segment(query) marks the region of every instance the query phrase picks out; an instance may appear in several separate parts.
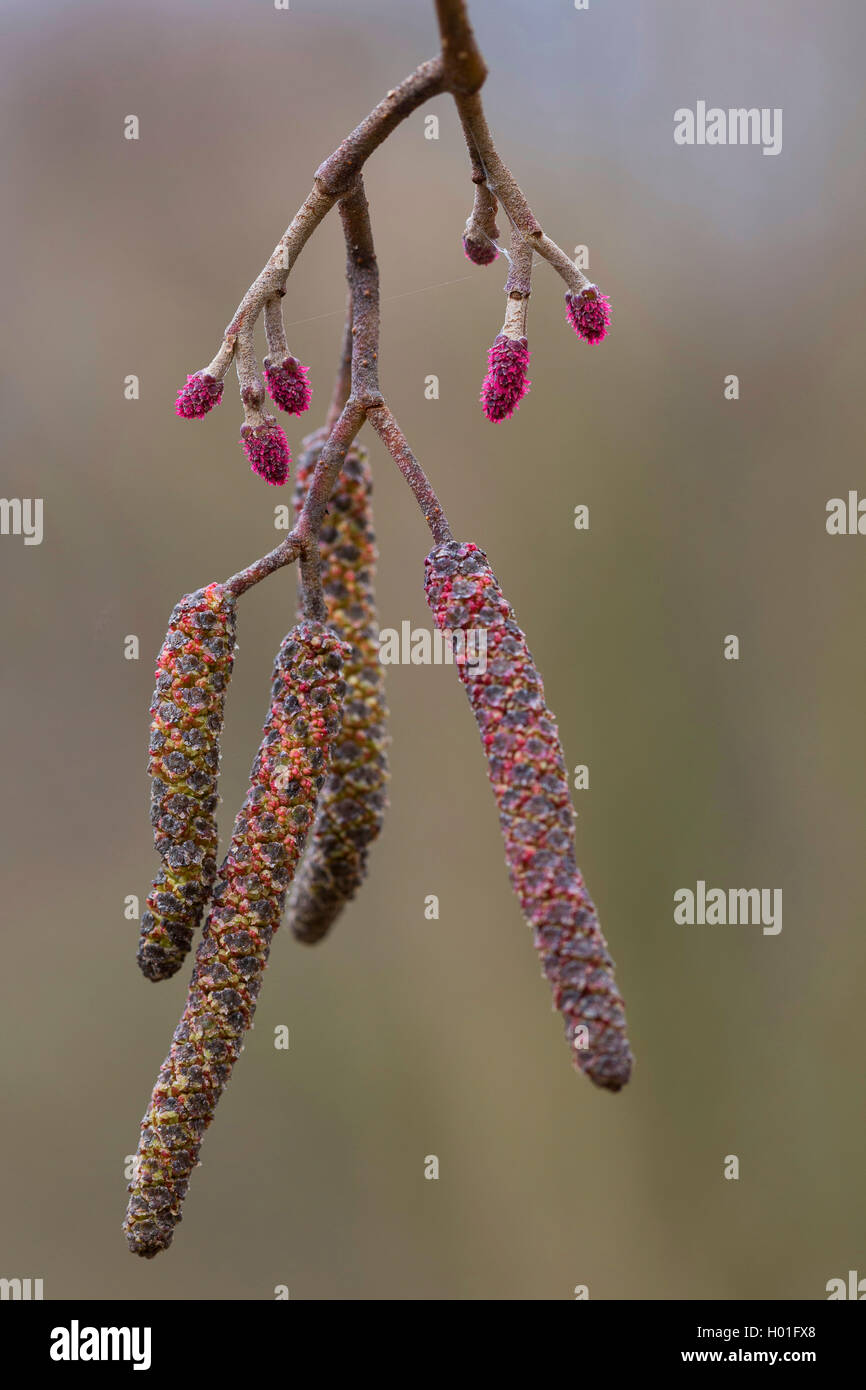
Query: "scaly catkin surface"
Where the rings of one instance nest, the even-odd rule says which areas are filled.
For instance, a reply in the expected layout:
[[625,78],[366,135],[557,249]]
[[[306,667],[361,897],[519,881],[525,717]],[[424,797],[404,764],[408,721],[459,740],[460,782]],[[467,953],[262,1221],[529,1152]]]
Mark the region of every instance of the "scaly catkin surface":
[[543,971],[552,988],[555,1006],[562,1015],[574,1063],[599,1086],[616,1092],[628,1081],[632,1065],[623,1003],[613,978],[613,963],[574,855],[574,817],[569,780],[555,719],[546,706],[542,682],[522,632],[483,552],[472,543],[450,542],[437,547],[427,556],[425,583],[428,602],[439,628],[487,630],[487,661],[484,673],[463,663],[457,666],[477,721],[488,760],[489,775],[499,809],[511,881],[541,957]]
[[[365,878],[369,847],[379,833],[387,805],[386,718],[384,669],[378,658],[378,629],[373,585],[377,556],[371,506],[372,479],[366,450],[353,443],[331,497],[329,514],[320,534],[322,579],[329,624],[350,647],[344,673],[347,685],[342,729],[332,754],[330,774],[320,795],[314,828],[289,898],[287,918],[296,937],[309,945],[322,939]],[[320,430],[308,438],[298,466],[295,506],[299,514],[326,434]]]
[[216,582],[180,600],[171,615],[168,631],[157,661],[150,739],[151,813],[155,845],[164,862],[154,880],[141,921],[138,960],[143,973],[153,981],[171,977],[182,965],[199,925],[215,879],[218,836],[215,814],[225,694],[233,668],[236,618],[234,597]]
[[284,638],[275,663],[271,705],[244,804],[238,814],[196,960],[186,1005],[142,1122],[140,1142],[124,1228],[131,1251],[149,1258],[170,1245],[202,1141],[252,1020],[272,937],[279,924],[284,898],[304,843],[340,724],[345,684],[342,677],[346,646],[322,624],[304,621]]

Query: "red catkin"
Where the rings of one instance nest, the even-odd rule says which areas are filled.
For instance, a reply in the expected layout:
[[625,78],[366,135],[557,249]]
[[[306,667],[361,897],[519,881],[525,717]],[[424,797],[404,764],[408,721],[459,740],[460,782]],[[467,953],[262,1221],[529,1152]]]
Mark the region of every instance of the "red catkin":
[[480,399],[487,419],[495,423],[510,418],[531,386],[527,376],[530,355],[526,337],[511,338],[499,333],[488,353],[488,368],[483,385]]
[[[289,898],[285,915],[296,938],[308,945],[320,942],[365,879],[370,846],[380,833],[387,804],[387,743],[384,668],[379,659],[377,619],[373,586],[377,559],[371,504],[372,478],[366,450],[355,442],[349,451],[331,495],[328,517],[319,534],[322,583],[329,624],[350,647],[344,671],[347,688],[341,732],[333,750],[329,777],[320,795],[315,824]],[[310,435],[298,463],[295,498],[296,515],[300,513],[327,431]]]
[[232,673],[235,645],[235,598],[222,585],[214,583],[180,600],[171,614],[168,631],[156,664],[156,685],[151,706],[149,773],[151,777],[151,817],[155,845],[164,862],[154,881],[141,920],[138,960],[142,972],[153,981],[169,978],[179,969],[189,950],[215,879],[218,836],[215,815],[225,693]]
[[609,328],[611,315],[609,297],[600,292],[596,285],[589,285],[578,294],[566,293],[566,309],[568,321],[578,336],[591,345],[601,342],[607,334]]
[[623,1002],[614,981],[613,963],[575,858],[572,802],[569,780],[555,719],[545,703],[543,685],[513,611],[505,599],[484,553],[472,543],[448,542],[433,549],[426,559],[425,590],[438,627],[452,630],[485,629],[487,634],[486,670],[458,660],[458,670],[477,721],[488,762],[488,772],[498,806],[511,882],[534,938],[576,1064],[596,1085],[616,1092],[628,1081],[632,1065]]
[[281,363],[273,364],[268,356],[263,360],[264,375],[267,389],[271,397],[280,409],[290,414],[299,415],[305,412],[311,404],[312,392],[308,379],[308,369],[293,356],[286,356]]
[[256,426],[245,424],[241,427],[241,443],[254,473],[261,477],[270,485],[281,486],[287,482],[292,459],[288,443],[284,432],[273,416],[266,416],[263,424]]
[[224,383],[201,371],[187,377],[186,383],[178,391],[175,404],[175,414],[183,418],[200,418],[205,415],[221,401]]
[[347,648],[323,623],[304,621],[283,640],[275,665],[270,709],[243,806],[238,814],[196,959],[185,1008],[144,1116],[124,1228],[131,1251],[149,1259],[169,1246],[182,1215],[182,1206],[203,1139],[252,1021],[269,950],[327,771],[334,739],[339,732],[345,684],[341,676]]

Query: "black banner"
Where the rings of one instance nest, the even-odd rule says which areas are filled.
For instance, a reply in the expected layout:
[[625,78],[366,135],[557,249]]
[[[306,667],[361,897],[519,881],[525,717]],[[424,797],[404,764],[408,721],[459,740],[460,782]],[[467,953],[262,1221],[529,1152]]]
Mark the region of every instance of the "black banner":
[[[518,1318],[512,1312],[498,1334],[496,1305],[473,1302],[454,1307],[400,1303],[399,1341],[412,1340],[429,1375],[440,1359],[444,1375],[454,1368],[455,1349],[448,1332],[452,1329],[467,1341],[461,1360],[478,1359],[488,1370],[503,1356],[510,1360],[522,1340],[541,1371],[553,1344],[555,1366],[566,1356],[577,1379],[596,1368],[606,1373],[634,1370],[663,1373],[677,1367],[808,1366],[825,1377],[855,1362],[864,1342],[861,1315],[831,1300],[818,1302],[679,1303],[642,1301],[574,1303],[562,1321],[548,1313],[541,1322],[530,1304]],[[342,1351],[358,1375],[367,1363],[373,1338],[380,1345],[375,1361],[394,1366],[389,1348],[397,1330],[391,1315],[379,1326],[375,1305],[361,1302],[316,1304],[289,1301],[268,1303],[6,1302],[0,1313],[5,1346],[16,1348],[24,1367],[61,1378],[74,1374],[92,1376],[100,1370],[157,1375],[206,1366],[222,1380],[234,1373],[258,1374],[266,1362],[289,1370],[294,1358],[287,1337],[299,1338],[308,1355],[319,1328],[328,1335],[320,1344],[330,1374]]]

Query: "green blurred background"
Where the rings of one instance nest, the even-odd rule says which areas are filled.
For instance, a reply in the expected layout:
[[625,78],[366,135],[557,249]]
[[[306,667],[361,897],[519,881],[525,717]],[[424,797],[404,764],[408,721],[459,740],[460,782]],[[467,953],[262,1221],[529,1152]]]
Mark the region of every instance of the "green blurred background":
[[[392,807],[362,895],[319,949],[277,937],[253,1033],[208,1136],[174,1247],[152,1263],[134,1260],[123,1243],[124,1163],[183,1001],[187,974],[157,988],[139,976],[125,895],[145,897],[154,867],[145,760],[153,664],[173,602],[184,592],[233,572],[274,544],[274,494],[250,473],[236,443],[240,412],[232,376],[220,411],[189,425],[172,414],[177,385],[210,359],[237,302],[308,190],[315,167],[386,90],[438,46],[429,0],[293,0],[287,14],[267,0],[6,4],[2,88],[4,170],[3,496],[45,498],[44,543],[0,538],[3,591],[2,1276],[43,1277],[46,1298],[241,1298],[398,1299],[570,1299],[579,1283],[595,1298],[824,1298],[827,1279],[866,1269],[862,1031],[866,539],[825,534],[826,500],[866,486],[862,461],[864,7],[855,0],[594,1],[581,13],[567,0],[474,0],[471,13],[491,71],[484,95],[497,142],[546,228],[564,247],[589,246],[589,269],[614,301],[614,329],[602,348],[588,350],[565,326],[561,283],[538,264],[529,322],[533,390],[511,423],[489,426],[476,403],[488,346],[502,322],[504,265],[473,269],[459,244],[471,194],[461,133],[449,99],[435,100],[441,138],[427,141],[419,111],[371,158],[367,173],[383,292],[382,386],[461,536],[484,545],[528,633],[571,764],[589,765],[590,790],[575,793],[579,858],[618,964],[637,1061],[632,1085],[611,1097],[575,1075],[508,878],[475,726],[452,669],[391,667]],[[241,797],[264,715],[270,660],[294,613],[295,576],[281,573],[243,599],[223,750],[224,832]],[[311,368],[315,404],[290,441],[321,422],[342,332],[343,249],[334,213],[302,254],[284,301],[291,349]],[[429,539],[409,494],[378,442],[374,444],[382,625],[429,625],[421,574]],[[783,153],[674,145],[673,110],[696,104],[784,108]],[[700,879],[719,886],[783,888],[784,928],[674,926],[673,892]],[[740,662],[722,660],[727,633],[740,636]],[[140,116],[141,140],[123,139],[125,115]],[[140,636],[141,660],[124,660],[125,635]],[[574,531],[576,504],[590,506],[590,531]],[[723,399],[726,374],[740,376],[740,400]],[[123,400],[128,373],[141,378],[140,400]],[[276,1025],[290,1027],[290,1051],[273,1049]],[[424,920],[424,897],[439,895],[440,920]],[[740,1181],[723,1178],[727,1154],[739,1156]],[[424,1180],[427,1154],[439,1156],[440,1180]],[[424,399],[427,375],[440,377],[440,400]]]

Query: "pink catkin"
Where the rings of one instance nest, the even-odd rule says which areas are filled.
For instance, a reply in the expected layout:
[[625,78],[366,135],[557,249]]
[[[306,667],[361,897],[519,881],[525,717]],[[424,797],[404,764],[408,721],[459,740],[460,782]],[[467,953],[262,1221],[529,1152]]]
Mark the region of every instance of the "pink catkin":
[[292,460],[288,442],[281,427],[272,416],[268,416],[262,425],[256,426],[244,425],[241,429],[241,442],[253,472],[273,486],[283,486],[287,481]]
[[540,953],[543,972],[551,986],[576,1066],[598,1086],[617,1092],[628,1080],[632,1065],[623,1002],[614,981],[612,960],[576,861],[570,784],[555,720],[545,703],[543,684],[528,649],[525,638],[483,552],[472,543],[449,542],[435,548],[426,559],[425,590],[438,628],[452,630],[486,629],[486,668],[483,672],[458,658],[458,670],[478,723],[499,812],[511,882]]
[[221,401],[224,384],[206,373],[198,372],[187,377],[186,384],[178,391],[175,406],[175,414],[183,418],[201,418]]
[[271,397],[280,409],[290,414],[299,415],[305,412],[311,404],[312,391],[307,378],[308,369],[297,359],[292,356],[287,356],[278,364],[274,364],[266,357],[263,363],[266,386]]
[[579,294],[566,293],[567,319],[577,335],[592,345],[601,342],[607,334],[609,328],[611,315],[609,298],[600,292],[597,286],[589,285]]
[[480,399],[486,416],[491,422],[499,422],[511,416],[531,386],[527,376],[530,354],[526,338],[511,339],[500,333],[496,338],[488,353],[488,369],[483,385]]

